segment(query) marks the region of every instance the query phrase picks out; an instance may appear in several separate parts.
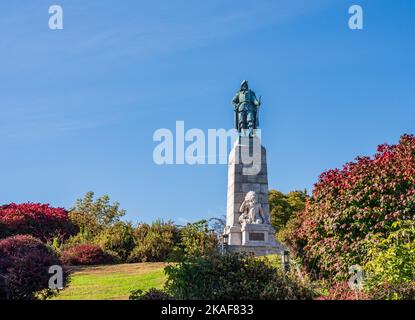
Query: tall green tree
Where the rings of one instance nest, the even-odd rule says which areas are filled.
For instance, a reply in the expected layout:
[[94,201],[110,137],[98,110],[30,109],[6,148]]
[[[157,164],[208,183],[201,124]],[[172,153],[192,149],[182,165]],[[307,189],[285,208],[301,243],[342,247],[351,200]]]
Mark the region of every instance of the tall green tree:
[[104,195],[94,200],[94,192],[88,191],[82,199],[78,199],[73,207],[70,211],[69,214],[71,221],[77,225],[80,229],[80,233],[86,240],[90,240],[104,230],[113,226],[125,215],[126,211],[121,209],[119,202],[110,203],[110,199],[108,195]]
[[268,196],[270,208],[270,219],[273,226],[277,231],[282,230],[286,226],[288,221],[298,212],[304,210],[307,197],[307,191],[293,191],[286,194],[276,190],[270,190]]

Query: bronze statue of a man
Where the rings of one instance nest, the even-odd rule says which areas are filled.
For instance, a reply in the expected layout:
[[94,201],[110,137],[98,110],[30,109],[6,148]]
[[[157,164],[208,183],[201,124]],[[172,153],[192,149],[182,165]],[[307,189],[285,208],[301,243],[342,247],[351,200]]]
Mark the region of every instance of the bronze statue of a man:
[[259,128],[259,108],[262,102],[256,98],[255,92],[249,89],[248,85],[248,81],[244,80],[241,85],[240,89],[233,98],[232,103],[234,107],[235,113],[235,129],[237,129],[239,133],[247,129],[251,138],[254,134],[254,129]]

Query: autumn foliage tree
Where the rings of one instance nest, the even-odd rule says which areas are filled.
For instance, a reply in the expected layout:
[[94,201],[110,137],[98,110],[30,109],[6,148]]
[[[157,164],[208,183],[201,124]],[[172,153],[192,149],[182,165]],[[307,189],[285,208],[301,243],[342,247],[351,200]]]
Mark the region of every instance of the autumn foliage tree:
[[47,204],[28,203],[18,204],[13,203],[6,205],[0,206],[0,238],[22,234],[31,235],[45,242],[50,242],[55,238],[62,240],[67,238],[76,232],[76,228],[69,219],[68,212],[62,208],[54,208]]
[[[49,246],[37,239],[29,235],[17,235],[0,240],[0,300],[10,299],[31,300],[36,298],[38,293],[42,292],[43,297],[49,296],[53,293],[49,286],[49,282],[51,275],[49,271],[50,266],[62,265],[55,252]],[[63,280],[65,285],[68,279],[68,272],[64,268],[64,275]]]
[[340,278],[346,278],[349,267],[355,264],[363,264],[367,256],[367,247],[375,237],[387,238],[394,229],[395,221],[412,221],[415,217],[415,137],[411,135],[403,135],[397,145],[380,145],[374,157],[359,157],[353,162],[348,163],[341,169],[330,170],[322,174],[315,186],[312,197],[298,219],[298,227],[291,235],[291,243],[296,251],[300,252],[306,265],[322,276]]

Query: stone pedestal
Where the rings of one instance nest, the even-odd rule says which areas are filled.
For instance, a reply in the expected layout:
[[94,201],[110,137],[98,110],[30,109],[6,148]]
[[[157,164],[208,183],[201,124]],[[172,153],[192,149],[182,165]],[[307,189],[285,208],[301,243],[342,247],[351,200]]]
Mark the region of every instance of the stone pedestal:
[[276,246],[275,235],[275,231],[270,224],[248,224],[241,227],[242,237],[242,246]]
[[[247,251],[248,247],[250,251],[254,250],[255,254],[261,255],[265,252],[278,253],[282,250],[282,246],[275,241],[275,231],[269,222],[268,184],[267,171],[266,149],[261,144],[259,138],[253,138],[243,137],[238,141],[236,141],[229,155],[228,170],[227,213],[227,221],[225,229],[225,233],[228,237],[228,244],[232,251]],[[259,204],[261,205],[266,220],[264,224],[248,224],[242,227],[239,221],[240,209],[242,203],[246,195],[249,191],[254,191],[257,195]]]

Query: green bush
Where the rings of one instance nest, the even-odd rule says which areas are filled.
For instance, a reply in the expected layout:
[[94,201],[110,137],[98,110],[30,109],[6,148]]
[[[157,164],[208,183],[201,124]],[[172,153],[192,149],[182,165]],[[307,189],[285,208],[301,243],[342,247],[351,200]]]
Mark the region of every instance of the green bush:
[[153,288],[150,288],[148,291],[144,291],[140,289],[132,291],[129,300],[170,300],[172,297],[168,294],[165,291]]
[[205,220],[194,223],[190,223],[180,229],[180,248],[185,256],[192,256],[194,257],[206,255],[216,251],[218,243],[217,238],[214,233],[208,229],[208,222]]
[[94,241],[97,244],[106,252],[111,253],[116,255],[120,261],[127,261],[127,260],[135,246],[135,240],[134,229],[130,222],[120,222],[122,221],[116,223],[112,226],[106,229],[98,235]]
[[266,259],[259,259],[249,255],[234,253],[230,253],[223,255],[215,253],[202,257],[191,257],[175,265],[166,267],[165,271],[168,277],[165,288],[167,293],[176,299],[200,299],[205,300],[228,299],[232,300],[249,299],[313,299],[313,292],[292,274],[287,275],[280,269],[275,267]]
[[393,284],[387,283],[379,284],[375,287],[371,288],[370,294],[370,298],[374,300],[415,300],[415,282],[411,282],[402,284]]
[[153,262],[166,261],[178,241],[178,230],[172,221],[165,223],[159,220],[154,222],[150,225],[146,224],[142,224],[138,226],[135,233],[136,237],[136,244],[129,257],[127,262]]
[[405,299],[405,294],[400,295],[401,288],[405,293],[407,286],[413,284],[415,279],[415,222],[412,220],[395,221],[392,225],[392,230],[389,235],[385,238],[378,235],[374,235],[368,238],[365,249],[367,253],[366,262],[364,266],[366,277],[366,286],[368,291],[376,291],[379,296],[379,288],[390,288],[385,291],[385,297],[392,299]]

